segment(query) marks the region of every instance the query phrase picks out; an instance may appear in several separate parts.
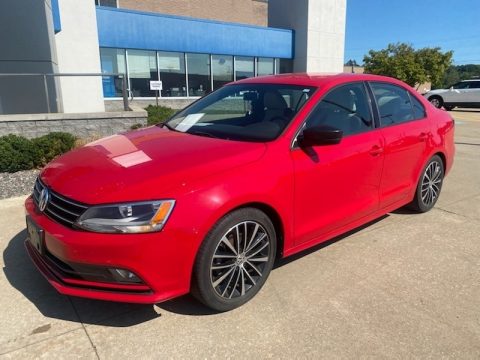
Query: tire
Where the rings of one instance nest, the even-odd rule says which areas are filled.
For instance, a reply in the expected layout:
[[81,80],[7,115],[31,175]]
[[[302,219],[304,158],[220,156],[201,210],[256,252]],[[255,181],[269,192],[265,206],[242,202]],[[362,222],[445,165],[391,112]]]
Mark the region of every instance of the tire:
[[409,207],[416,211],[423,213],[432,209],[436,203],[440,194],[443,182],[444,174],[444,168],[442,160],[438,155],[434,155],[427,163],[422,172],[416,188],[415,197]]
[[260,210],[253,208],[242,208],[226,215],[218,221],[207,235],[199,249],[195,263],[192,281],[192,295],[205,305],[217,311],[223,312],[234,309],[244,304],[254,297],[263,286],[273,266],[276,252],[276,234],[275,229],[269,217]]
[[428,98],[428,100],[433,106],[437,108],[441,108],[443,105],[443,100],[440,96],[436,96],[436,95]]
[[448,105],[444,105],[444,109],[448,111],[450,111],[454,109],[455,107],[456,106]]

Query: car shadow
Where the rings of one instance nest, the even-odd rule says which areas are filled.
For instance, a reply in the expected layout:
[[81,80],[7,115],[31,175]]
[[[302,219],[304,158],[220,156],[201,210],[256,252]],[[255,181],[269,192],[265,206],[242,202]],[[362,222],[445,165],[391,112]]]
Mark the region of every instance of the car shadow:
[[288,257],[277,260],[272,270],[279,268],[304,257],[310,254],[322,249],[339,241],[355,234],[389,217],[389,213],[382,216],[361,226],[340,235],[331,239],[295,254]]
[[464,112],[475,113],[479,113],[480,111],[480,109],[469,109],[462,108],[458,109],[453,109],[449,111],[452,112]]
[[[155,305],[131,304],[71,297],[59,294],[38,271],[30,259],[24,247],[24,243],[27,233],[25,229],[12,238],[3,253],[4,266],[3,271],[10,284],[27,298],[46,317],[87,324],[100,325],[114,327],[127,327],[143,323],[160,317],[162,313],[158,309],[181,315],[196,316],[214,315],[218,313],[195,300],[191,295],[187,295]],[[351,231],[284,259],[277,260],[273,270],[286,265],[354,234],[390,216],[385,215]],[[70,311],[65,307],[72,307]]]
[[119,303],[71,297],[59,294],[38,271],[28,255],[24,246],[27,233],[25,229],[11,239],[3,254],[4,266],[3,270],[6,278],[12,286],[21,293],[46,317],[75,322],[116,327],[126,327],[142,323],[160,317],[153,305]]

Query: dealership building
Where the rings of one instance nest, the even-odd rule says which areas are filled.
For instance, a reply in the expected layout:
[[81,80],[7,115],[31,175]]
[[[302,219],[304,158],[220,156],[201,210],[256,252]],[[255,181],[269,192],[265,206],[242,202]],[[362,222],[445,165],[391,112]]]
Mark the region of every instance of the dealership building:
[[[111,103],[122,100],[122,78],[118,76],[92,76],[101,73],[125,74],[128,94],[135,99],[150,100],[156,95],[150,88],[150,80],[161,80],[160,100],[169,104],[191,101],[229,82],[250,77],[289,72],[343,72],[346,0],[109,0],[3,0],[0,4],[0,37],[2,50],[0,54],[0,95],[0,114],[58,112],[102,112]],[[42,76],[25,74],[57,74],[62,76]],[[73,76],[80,73],[93,75],[85,76]]]

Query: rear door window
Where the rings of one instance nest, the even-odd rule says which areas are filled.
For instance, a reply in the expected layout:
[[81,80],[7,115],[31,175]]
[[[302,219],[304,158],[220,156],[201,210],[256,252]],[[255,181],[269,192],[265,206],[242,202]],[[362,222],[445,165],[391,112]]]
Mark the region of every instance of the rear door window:
[[416,109],[418,110],[414,111],[415,106],[412,103],[412,99],[416,100],[413,95],[411,97],[407,90],[401,87],[395,85],[384,83],[371,82],[370,84],[375,97],[380,115],[380,120],[381,126],[387,126],[406,122],[424,117],[424,110],[422,105],[417,100]]
[[412,102],[414,117],[415,121],[417,119],[421,119],[426,117],[426,114],[424,106],[421,103],[413,94],[409,93],[410,94],[410,98]]

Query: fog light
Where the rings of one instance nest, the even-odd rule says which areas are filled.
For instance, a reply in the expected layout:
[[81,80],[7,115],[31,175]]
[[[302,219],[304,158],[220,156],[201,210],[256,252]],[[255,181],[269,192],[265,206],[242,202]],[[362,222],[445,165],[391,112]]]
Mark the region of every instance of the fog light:
[[135,274],[127,270],[121,269],[109,269],[110,272],[118,282],[125,282],[142,283],[141,279]]

